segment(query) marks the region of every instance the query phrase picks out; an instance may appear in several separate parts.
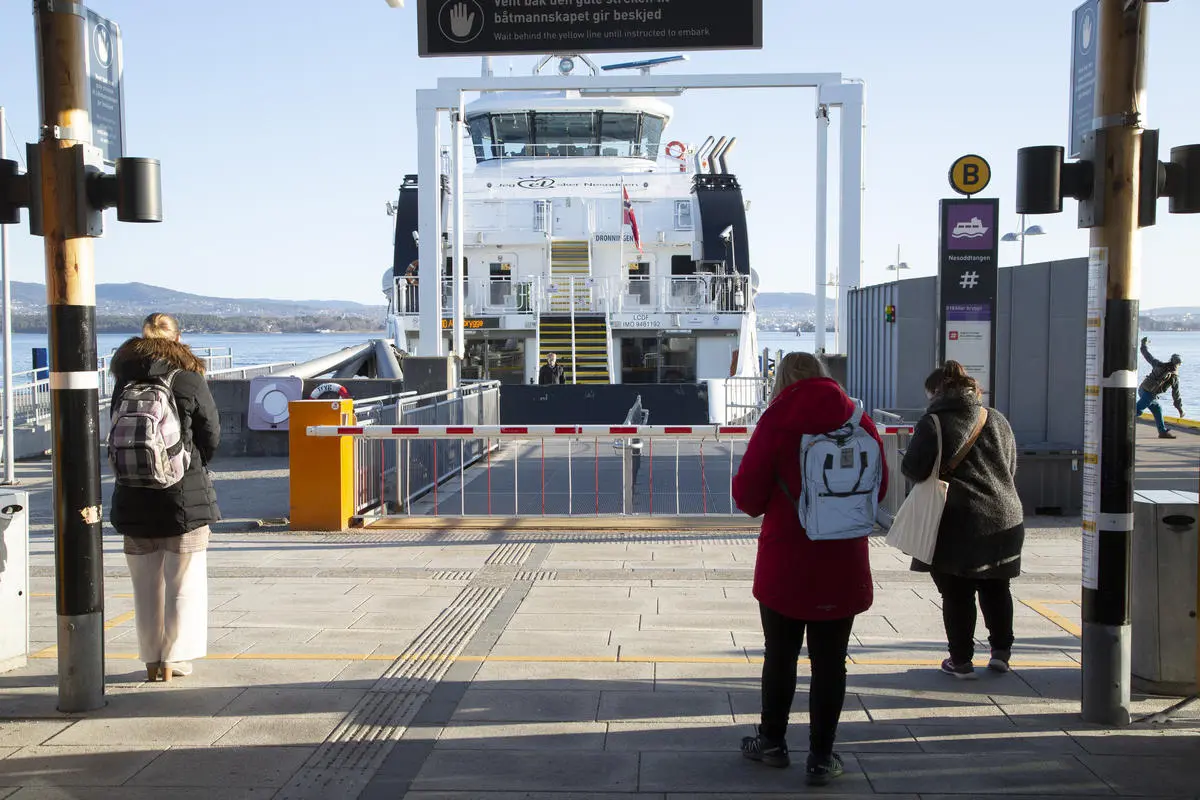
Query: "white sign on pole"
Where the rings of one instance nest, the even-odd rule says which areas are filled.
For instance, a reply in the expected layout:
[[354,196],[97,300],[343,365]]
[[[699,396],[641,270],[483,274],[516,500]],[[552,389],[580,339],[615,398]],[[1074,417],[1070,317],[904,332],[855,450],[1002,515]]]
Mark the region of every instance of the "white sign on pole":
[[1097,524],[1100,508],[1100,489],[1102,414],[1102,401],[1101,386],[1103,366],[1104,317],[1107,293],[1108,248],[1092,248],[1090,253],[1087,318],[1085,392],[1084,401],[1084,464],[1082,518],[1082,583],[1085,588],[1097,589]]

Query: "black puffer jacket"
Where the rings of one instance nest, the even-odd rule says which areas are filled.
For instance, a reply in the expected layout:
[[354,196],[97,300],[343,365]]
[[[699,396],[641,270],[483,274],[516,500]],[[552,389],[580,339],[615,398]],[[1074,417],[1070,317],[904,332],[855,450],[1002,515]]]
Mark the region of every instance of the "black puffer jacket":
[[[945,473],[946,462],[952,459],[973,432],[982,403],[977,393],[955,391],[936,396],[916,427],[901,466],[903,474],[915,482],[929,478],[937,452],[937,437],[930,415],[936,414],[941,425],[943,477],[949,484],[946,504],[941,520],[932,569],[938,572],[972,578],[1014,578],[1020,574],[1020,561],[1024,538],[1023,511],[1014,480],[1017,464],[1015,439],[1008,421],[996,410],[988,408],[988,419],[975,444],[952,473]],[[930,566],[914,560],[913,569],[926,572]]]
[[119,533],[133,537],[152,538],[178,536],[214,522],[220,518],[216,495],[206,468],[219,446],[220,434],[218,411],[203,374],[204,364],[186,345],[165,339],[132,338],[123,344],[112,358],[111,369],[115,383],[113,395],[114,403],[127,383],[153,376],[164,377],[175,369],[183,370],[174,378],[173,391],[180,418],[183,440],[192,453],[189,468],[180,482],[165,489],[157,489],[117,485],[114,489],[111,506],[111,523]]

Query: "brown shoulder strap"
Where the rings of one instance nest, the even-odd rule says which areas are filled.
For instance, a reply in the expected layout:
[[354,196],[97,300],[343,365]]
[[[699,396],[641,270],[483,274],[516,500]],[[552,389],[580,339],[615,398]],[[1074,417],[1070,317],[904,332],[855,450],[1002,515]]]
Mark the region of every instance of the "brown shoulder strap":
[[986,407],[981,407],[976,424],[970,436],[964,444],[949,462],[948,461],[942,471],[946,473],[953,471],[961,462],[966,456],[974,445],[981,434],[988,418],[988,411]]

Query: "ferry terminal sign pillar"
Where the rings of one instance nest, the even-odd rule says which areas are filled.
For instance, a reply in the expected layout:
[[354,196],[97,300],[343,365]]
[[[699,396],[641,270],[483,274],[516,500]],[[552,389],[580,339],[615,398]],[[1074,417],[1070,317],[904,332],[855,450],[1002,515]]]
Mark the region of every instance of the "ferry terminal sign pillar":
[[939,364],[951,359],[960,362],[981,385],[985,404],[993,404],[992,387],[995,358],[995,314],[998,280],[998,240],[996,229],[999,216],[999,201],[995,199],[945,199],[940,205],[938,301],[939,315]]

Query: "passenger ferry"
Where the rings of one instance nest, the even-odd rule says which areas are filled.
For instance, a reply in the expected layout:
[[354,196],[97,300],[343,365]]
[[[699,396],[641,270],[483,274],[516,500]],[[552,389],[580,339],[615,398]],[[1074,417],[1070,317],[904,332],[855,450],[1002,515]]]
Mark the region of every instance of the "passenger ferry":
[[[758,279],[751,265],[745,200],[727,159],[737,139],[725,136],[677,137],[668,132],[673,109],[657,98],[595,95],[576,90],[486,92],[464,107],[470,153],[463,181],[465,351],[460,366],[462,379],[496,379],[506,383],[534,383],[549,353],[555,353],[569,383],[692,383],[758,374],[754,296]],[[389,335],[405,352],[417,353],[421,316],[418,273],[418,193],[428,190],[406,175],[396,204],[388,208],[395,218],[394,264],[384,277]],[[449,256],[442,284],[442,327],[450,353],[452,294]],[[535,75],[557,58],[557,74],[570,74],[581,61],[594,77],[600,71],[586,56],[543,58]],[[452,241],[451,214],[443,213],[444,241]],[[644,63],[620,66],[649,68]]]

